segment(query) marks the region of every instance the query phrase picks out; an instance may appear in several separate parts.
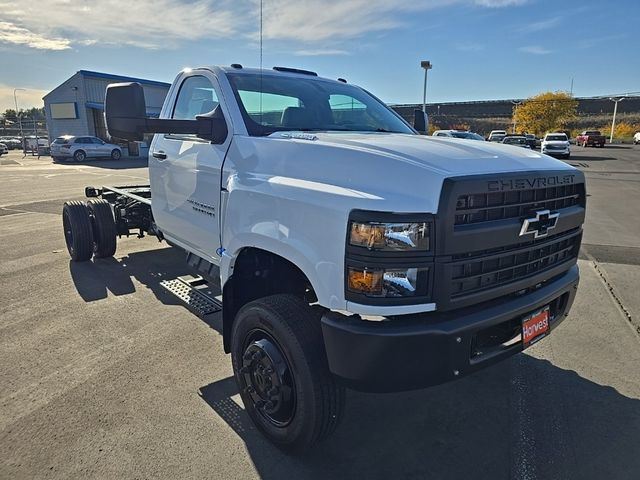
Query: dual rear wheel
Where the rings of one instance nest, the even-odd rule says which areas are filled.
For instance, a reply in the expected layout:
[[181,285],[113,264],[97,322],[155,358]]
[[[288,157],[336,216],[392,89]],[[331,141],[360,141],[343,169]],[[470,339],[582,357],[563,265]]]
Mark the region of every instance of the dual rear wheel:
[[114,256],[116,249],[116,239],[117,231],[110,204],[102,199],[92,199],[87,202],[71,201],[65,202],[63,209],[63,227],[67,249],[73,261],[80,262],[89,260],[93,256],[100,258]]

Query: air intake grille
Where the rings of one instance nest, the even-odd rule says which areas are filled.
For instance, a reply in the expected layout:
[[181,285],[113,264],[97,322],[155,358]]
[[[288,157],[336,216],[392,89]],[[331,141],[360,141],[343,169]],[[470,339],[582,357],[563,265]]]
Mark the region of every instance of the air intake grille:
[[490,289],[531,276],[536,275],[577,257],[579,251],[581,238],[581,231],[573,231],[568,234],[566,233],[550,237],[545,242],[539,242],[534,246],[520,246],[497,253],[477,252],[472,258],[456,261],[451,264],[451,299]]
[[522,218],[537,210],[547,209],[553,211],[577,205],[584,205],[584,183],[535,189],[460,195],[456,203],[455,225],[462,225],[514,218]]

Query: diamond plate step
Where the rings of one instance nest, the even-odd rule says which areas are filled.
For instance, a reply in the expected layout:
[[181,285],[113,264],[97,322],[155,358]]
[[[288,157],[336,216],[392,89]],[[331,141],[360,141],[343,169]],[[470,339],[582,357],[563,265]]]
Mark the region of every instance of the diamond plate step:
[[201,277],[190,278],[180,277],[172,280],[165,280],[159,283],[162,287],[185,303],[188,308],[201,317],[218,312],[223,308],[221,302],[196,288],[207,284]]

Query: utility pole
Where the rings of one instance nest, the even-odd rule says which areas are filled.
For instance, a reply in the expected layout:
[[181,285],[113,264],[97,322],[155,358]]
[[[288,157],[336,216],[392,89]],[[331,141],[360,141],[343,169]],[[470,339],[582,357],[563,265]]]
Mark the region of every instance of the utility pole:
[[428,72],[431,68],[432,70],[432,65],[430,61],[421,61],[420,65],[425,71],[424,81],[423,96],[423,112],[426,113],[426,100],[427,84],[427,80]]
[[19,91],[26,91],[25,89],[21,88],[15,88],[13,92],[14,96],[14,102],[15,106],[16,116],[19,122],[20,133],[21,137],[23,152],[24,153],[26,148],[24,135],[22,127],[22,122],[20,117],[18,113],[18,106],[16,92]]
[[614,102],[614,108],[610,138],[610,144],[613,143],[613,139],[615,128],[615,126],[617,111],[618,102],[622,101],[627,97],[621,97],[619,98],[609,98],[610,100]]

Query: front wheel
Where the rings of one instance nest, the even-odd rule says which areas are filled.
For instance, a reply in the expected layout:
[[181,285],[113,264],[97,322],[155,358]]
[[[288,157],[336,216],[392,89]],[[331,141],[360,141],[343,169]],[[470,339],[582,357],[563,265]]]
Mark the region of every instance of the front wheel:
[[301,299],[292,295],[275,295],[248,303],[237,313],[232,330],[231,351],[234,374],[246,411],[259,430],[272,442],[283,450],[300,453],[310,449],[314,444],[330,435],[338,425],[343,411],[345,395],[344,387],[338,385],[329,370],[320,325],[320,313]]
[[121,151],[117,149],[113,149],[111,153],[111,159],[114,160],[119,160],[121,157]]

